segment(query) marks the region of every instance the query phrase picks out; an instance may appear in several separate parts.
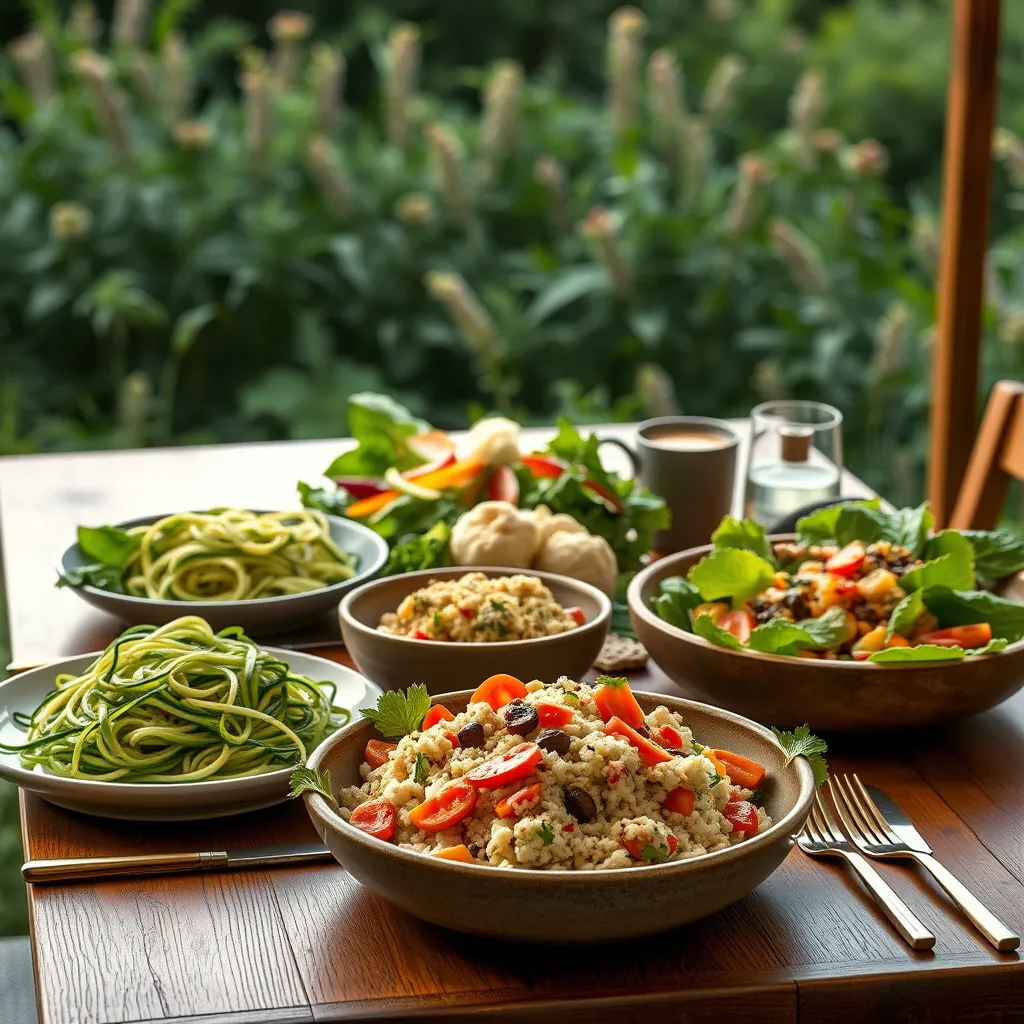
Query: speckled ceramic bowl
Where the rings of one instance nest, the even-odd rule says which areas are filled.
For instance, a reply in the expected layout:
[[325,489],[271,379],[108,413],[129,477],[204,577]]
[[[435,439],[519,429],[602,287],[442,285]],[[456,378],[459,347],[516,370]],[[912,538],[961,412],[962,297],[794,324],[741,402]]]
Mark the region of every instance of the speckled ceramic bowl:
[[[633,577],[628,590],[628,602],[635,631],[657,665],[691,697],[713,703],[760,721],[784,727],[806,723],[819,731],[871,731],[933,725],[978,713],[1004,701],[1024,685],[1024,641],[1010,645],[1003,652],[956,661],[894,664],[803,659],[721,648],[660,619],[649,605],[663,579],[686,574],[711,548],[705,545],[660,559]],[[1002,587],[1003,596],[1023,603],[1020,588]],[[778,535],[774,541],[791,540],[793,535]]]
[[[636,693],[645,711],[661,703],[680,714],[699,739],[753,758],[768,767],[763,789],[773,825],[760,835],[729,848],[684,861],[604,871],[528,870],[444,861],[371,838],[343,820],[320,795],[303,797],[314,825],[341,865],[358,880],[400,909],[434,923],[465,932],[537,943],[593,943],[633,938],[677,927],[704,917],[741,899],[780,867],[806,818],[814,795],[813,772],[801,757],[786,766],[785,754],[769,730],[729,712],[664,695]],[[358,783],[365,742],[376,733],[367,721],[348,726],[320,746],[310,758],[310,767],[329,770],[335,789]],[[465,710],[471,691],[440,695],[437,699],[454,712]]]
[[[561,674],[580,679],[591,667],[608,633],[612,605],[606,594],[586,583],[557,574],[512,568],[461,566],[427,570],[379,579],[348,594],[338,610],[343,638],[360,671],[386,689],[404,689],[414,682],[423,683],[431,694],[474,687],[494,673],[505,672],[524,680],[540,679],[553,683]],[[395,611],[407,596],[434,580],[450,580],[471,572],[481,572],[491,578],[525,573],[541,579],[561,606],[582,608],[585,624],[567,632],[540,638],[489,643],[449,643],[417,639],[380,632],[377,627],[383,614]]]

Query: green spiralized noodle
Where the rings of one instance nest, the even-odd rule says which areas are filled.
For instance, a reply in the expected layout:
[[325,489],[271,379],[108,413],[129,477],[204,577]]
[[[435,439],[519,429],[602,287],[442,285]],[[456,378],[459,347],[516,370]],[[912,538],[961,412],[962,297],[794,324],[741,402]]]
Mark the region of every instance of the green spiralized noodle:
[[56,677],[56,687],[30,716],[16,716],[16,722],[28,731],[25,744],[0,747],[5,752],[19,752],[22,765],[69,778],[140,783],[175,783],[254,776],[299,764],[329,733],[351,719],[348,709],[333,707],[334,686],[291,673],[287,665],[262,650],[236,626],[214,633],[204,619],[187,615],[163,626],[136,626],[124,631],[82,675],[63,674]]
[[128,529],[127,534],[140,537],[140,545],[125,564],[123,575],[125,593],[136,597],[188,601],[234,601],[259,599],[313,591],[352,578],[356,571],[357,556],[339,548],[331,538],[327,518],[318,510],[264,513],[228,508],[215,508],[203,513],[178,513],[153,523]]

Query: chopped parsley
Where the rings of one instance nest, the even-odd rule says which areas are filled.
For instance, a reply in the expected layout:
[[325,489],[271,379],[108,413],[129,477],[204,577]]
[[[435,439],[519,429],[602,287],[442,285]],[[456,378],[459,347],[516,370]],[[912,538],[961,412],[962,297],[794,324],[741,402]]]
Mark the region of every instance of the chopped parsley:
[[542,841],[545,846],[553,843],[554,839],[554,832],[550,823],[546,821],[537,830],[536,828],[535,833]]
[[822,786],[828,777],[828,769],[826,761],[822,756],[828,749],[827,743],[810,732],[807,724],[795,728],[792,732],[781,731],[773,726],[772,731],[786,753],[786,765],[790,764],[797,755],[805,757],[813,771],[817,785]]
[[499,612],[507,612],[507,602],[491,598],[490,604],[493,609]]
[[427,781],[429,771],[430,761],[424,754],[420,753],[416,755],[416,759],[413,779],[416,784],[422,785]]
[[398,738],[419,730],[431,703],[426,687],[421,684],[413,684],[405,691],[387,691],[378,698],[376,709],[361,709],[361,716],[370,720],[384,738]]
[[716,772],[712,772],[709,777],[709,788],[713,788],[724,780],[722,776]]
[[645,863],[657,863],[666,860],[670,852],[667,844],[663,843],[656,846],[649,844],[645,845],[642,852],[642,858]]
[[435,610],[433,613],[432,620],[434,628],[440,631],[443,627],[443,619],[440,612]]

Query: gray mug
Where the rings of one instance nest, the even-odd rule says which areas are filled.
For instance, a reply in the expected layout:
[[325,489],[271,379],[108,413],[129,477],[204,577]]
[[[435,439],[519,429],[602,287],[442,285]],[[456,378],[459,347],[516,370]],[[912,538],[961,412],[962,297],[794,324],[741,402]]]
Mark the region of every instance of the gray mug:
[[666,416],[639,423],[636,450],[616,438],[601,438],[602,443],[615,444],[627,453],[638,477],[652,492],[665,499],[672,516],[671,526],[655,536],[655,550],[662,555],[709,543],[711,535],[722,519],[731,512],[736,483],[737,456],[740,438],[730,424],[722,420],[692,416]]

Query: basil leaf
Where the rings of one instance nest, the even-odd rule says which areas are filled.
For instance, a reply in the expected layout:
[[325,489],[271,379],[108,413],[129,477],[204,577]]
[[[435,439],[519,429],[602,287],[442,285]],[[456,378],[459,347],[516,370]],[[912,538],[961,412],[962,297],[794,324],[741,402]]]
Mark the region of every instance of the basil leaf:
[[961,533],[971,544],[974,550],[975,573],[983,580],[998,580],[1024,569],[1024,538],[1005,530],[989,531],[966,530]]
[[325,476],[381,476],[392,466],[402,471],[422,465],[426,460],[411,450],[406,442],[410,437],[430,430],[430,424],[412,415],[410,411],[386,395],[363,392],[350,396],[348,403],[349,434],[358,441],[357,449],[341,454],[325,471]]
[[705,601],[711,601],[726,597],[738,600],[760,593],[774,582],[775,570],[771,563],[751,551],[735,548],[725,548],[712,551],[690,570],[687,579],[698,588]]
[[918,590],[903,598],[894,608],[889,620],[886,636],[887,642],[897,633],[905,637],[909,635],[915,623],[924,610],[924,591]]
[[710,616],[706,613],[698,616],[693,625],[693,632],[698,636],[716,645],[736,650],[742,649],[742,645],[737,638],[727,631],[715,625]]
[[667,578],[661,582],[659,595],[651,599],[651,605],[657,615],[665,621],[685,631],[692,631],[690,612],[704,601],[696,587],[681,576]]
[[984,591],[973,591],[953,590],[947,587],[931,587],[924,594],[924,604],[937,618],[941,627],[947,627],[985,622],[990,624],[994,638],[1007,640],[1011,644],[1024,637],[1024,605],[1020,605]]
[[804,620],[798,623],[779,618],[758,627],[752,631],[748,647],[759,652],[783,655],[791,655],[803,650],[828,650],[838,648],[847,639],[847,627],[844,611],[840,608],[832,608],[818,618]]
[[91,527],[79,526],[77,532],[79,546],[85,556],[105,566],[116,568],[121,568],[132,554],[138,549],[141,543],[141,535],[130,535],[121,529],[111,526]]
[[963,649],[958,647],[947,647],[936,645],[917,645],[919,646],[890,648],[874,652],[868,660],[874,663],[897,663],[935,661],[955,661],[963,660],[965,653]]
[[945,530],[930,539],[926,544],[924,554],[930,560],[904,574],[899,582],[908,593],[931,586],[942,586],[957,590],[968,590],[974,587],[975,581],[973,548],[969,541],[956,531]]
[[343,516],[345,507],[351,502],[347,491],[335,485],[319,488],[301,481],[297,485],[301,504],[306,508],[319,509],[327,514]]
[[113,593],[124,594],[123,575],[121,568],[93,563],[59,573],[58,580],[56,584],[58,588],[67,586],[71,587],[90,586]]
[[739,520],[727,515],[712,535],[712,542],[715,548],[734,548],[752,551],[777,567],[777,562],[772,546],[767,539],[764,526],[754,521],[746,519]]
[[800,543],[818,543],[837,539],[837,527],[840,514],[846,509],[864,509],[880,511],[881,504],[879,499],[839,503],[821,509],[801,518],[796,525]]

